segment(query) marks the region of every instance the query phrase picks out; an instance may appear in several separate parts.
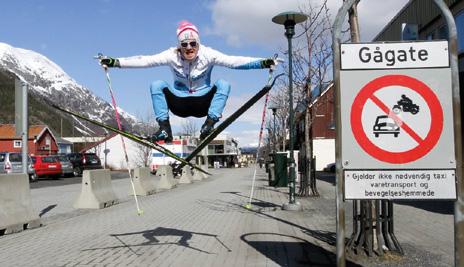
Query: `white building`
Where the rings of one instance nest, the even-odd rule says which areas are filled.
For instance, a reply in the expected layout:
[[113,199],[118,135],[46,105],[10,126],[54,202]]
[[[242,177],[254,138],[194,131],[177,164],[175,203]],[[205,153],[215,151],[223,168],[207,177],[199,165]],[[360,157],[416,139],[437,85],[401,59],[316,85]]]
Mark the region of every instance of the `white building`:
[[[109,135],[90,147],[86,148],[86,152],[96,153],[101,160],[103,166],[115,170],[127,170],[127,166],[122,140],[120,135]],[[152,149],[135,142],[127,138],[123,137],[128,156],[129,168],[143,167],[148,165]],[[105,156],[105,151],[107,152]]]
[[[161,142],[157,143],[174,153],[179,157],[184,158],[190,155],[191,152],[197,147],[198,139],[194,137],[186,136],[174,136],[172,143],[167,143]],[[153,149],[151,153],[150,168],[152,171],[156,170],[158,166],[163,165],[168,165],[172,163],[176,162],[176,160],[158,151]]]
[[238,145],[237,141],[225,134],[221,134],[216,137],[208,146],[207,152],[208,162],[209,166],[232,167],[239,163],[238,157],[240,154],[240,150],[238,149]]

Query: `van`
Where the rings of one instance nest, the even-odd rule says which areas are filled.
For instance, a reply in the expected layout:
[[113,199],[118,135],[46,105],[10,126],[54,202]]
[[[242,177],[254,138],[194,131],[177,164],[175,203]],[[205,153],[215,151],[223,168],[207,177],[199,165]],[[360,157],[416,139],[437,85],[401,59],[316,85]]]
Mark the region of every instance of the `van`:
[[[21,173],[22,173],[22,153],[14,152],[0,152],[0,174]],[[28,173],[30,181],[33,182],[37,181],[38,178],[32,163],[32,161],[30,157],[28,157]]]

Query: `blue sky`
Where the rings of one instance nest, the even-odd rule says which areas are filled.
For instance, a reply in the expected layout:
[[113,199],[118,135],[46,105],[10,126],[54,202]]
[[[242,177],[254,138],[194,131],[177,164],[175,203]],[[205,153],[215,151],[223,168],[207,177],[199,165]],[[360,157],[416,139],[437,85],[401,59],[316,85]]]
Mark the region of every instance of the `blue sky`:
[[[226,54],[259,57],[269,57],[286,47],[283,27],[271,22],[272,17],[281,12],[298,9],[299,5],[306,1],[294,0],[257,0],[253,1],[239,0],[161,1],[138,0],[134,1],[112,0],[85,0],[77,1],[43,0],[24,0],[20,1],[5,1],[2,5],[2,16],[0,16],[0,41],[16,47],[32,50],[42,54],[60,66],[68,75],[100,97],[108,101],[110,100],[104,73],[92,56],[100,52],[106,55],[117,57],[157,53],[177,44],[175,32],[179,20],[188,20],[195,24],[200,30],[201,43],[214,48]],[[149,85],[151,81],[161,79],[172,82],[171,74],[167,67],[143,69],[113,69],[110,73],[117,102],[119,106],[133,115],[145,117],[151,110],[151,100],[149,94]],[[265,84],[268,74],[266,70],[231,70],[220,67],[215,67],[211,80],[226,79],[232,84],[232,91],[224,113],[226,117],[250,96]],[[388,3],[377,2],[377,6],[362,0],[359,8],[362,38],[369,41],[408,0],[393,0]],[[240,146],[256,143],[259,129],[262,103],[258,103],[248,113],[226,130],[230,135],[239,139]],[[340,7],[342,0],[329,0],[329,7],[334,14]],[[179,125],[182,120],[171,115],[173,125]],[[204,119],[195,120],[199,127]]]

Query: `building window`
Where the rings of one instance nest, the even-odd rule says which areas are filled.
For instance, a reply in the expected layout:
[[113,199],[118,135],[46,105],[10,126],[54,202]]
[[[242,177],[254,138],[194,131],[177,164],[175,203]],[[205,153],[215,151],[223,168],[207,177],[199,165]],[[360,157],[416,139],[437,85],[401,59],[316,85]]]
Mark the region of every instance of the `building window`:
[[438,31],[438,39],[444,40],[448,40],[449,38],[448,29],[447,25],[443,25],[445,26],[440,27]]
[[464,51],[464,10],[456,15],[455,20],[457,30],[458,46],[458,52],[460,53]]
[[22,146],[22,141],[20,140],[14,140],[13,143],[13,147],[16,148],[21,148]]
[[426,40],[430,41],[434,39],[433,36],[433,32],[431,33],[426,36]]

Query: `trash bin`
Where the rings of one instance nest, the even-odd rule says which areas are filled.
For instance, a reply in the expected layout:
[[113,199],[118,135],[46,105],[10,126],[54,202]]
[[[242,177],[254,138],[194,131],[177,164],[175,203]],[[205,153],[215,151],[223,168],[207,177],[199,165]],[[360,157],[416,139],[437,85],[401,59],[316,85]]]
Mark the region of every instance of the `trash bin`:
[[287,152],[277,152],[277,153],[273,155],[274,169],[274,180],[271,185],[275,187],[287,187],[288,185],[288,180],[287,159]]

